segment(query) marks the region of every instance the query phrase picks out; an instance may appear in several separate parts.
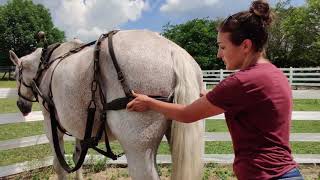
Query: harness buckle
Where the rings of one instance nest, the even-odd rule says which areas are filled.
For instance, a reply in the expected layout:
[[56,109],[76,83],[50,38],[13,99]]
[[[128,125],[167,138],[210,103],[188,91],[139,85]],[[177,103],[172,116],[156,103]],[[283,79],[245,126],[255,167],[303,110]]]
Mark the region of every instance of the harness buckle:
[[83,149],[83,147],[88,148],[86,147],[90,148],[95,147],[98,145],[98,142],[96,138],[95,137],[91,137],[80,141],[81,148]]
[[121,83],[124,82],[124,76],[122,72],[120,70],[118,73],[118,79]]
[[102,111],[100,117],[100,121],[105,121],[106,119],[106,111]]

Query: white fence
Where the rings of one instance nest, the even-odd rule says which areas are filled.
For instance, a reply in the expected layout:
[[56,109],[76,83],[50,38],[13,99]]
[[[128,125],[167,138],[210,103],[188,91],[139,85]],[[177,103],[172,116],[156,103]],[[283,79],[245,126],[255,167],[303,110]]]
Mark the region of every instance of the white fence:
[[[320,86],[320,67],[316,68],[294,68],[290,67],[292,68],[280,68],[288,78],[289,81],[292,86],[300,85],[303,86]],[[207,84],[213,84],[213,85],[217,84],[226,77],[228,76],[235,71],[225,70],[219,69],[221,70],[204,70],[203,73],[204,82],[207,82]]]
[[[312,68],[295,68],[289,67],[291,68],[280,68],[285,74],[288,78],[289,81],[292,86],[316,86],[320,87],[320,67]],[[207,84],[213,84],[213,85],[217,84],[226,77],[228,76],[235,71],[225,70],[221,69],[219,70],[203,70],[203,74],[204,82],[207,82]],[[10,72],[14,66],[12,67],[0,67],[0,72]],[[4,73],[4,75],[2,78],[6,75]]]

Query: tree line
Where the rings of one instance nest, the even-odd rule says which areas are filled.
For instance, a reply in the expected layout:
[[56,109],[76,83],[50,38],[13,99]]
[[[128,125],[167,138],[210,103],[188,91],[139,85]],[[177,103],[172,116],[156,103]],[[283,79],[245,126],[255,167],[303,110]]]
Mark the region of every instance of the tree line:
[[[283,0],[278,2],[274,8],[275,18],[274,22],[270,29],[269,41],[266,51],[266,56],[278,67],[320,67],[320,0],[307,0],[303,6],[297,7],[290,6],[290,0]],[[46,32],[49,43],[60,42],[65,41],[65,33],[54,26],[49,10],[40,4],[35,4],[30,0],[10,0],[5,4],[0,7],[0,66],[5,66],[12,65],[8,57],[8,51],[12,49],[20,56],[28,54],[40,45],[35,41],[34,37],[35,33],[41,30]],[[223,19],[219,19],[202,18],[200,19],[194,19],[181,24],[172,25],[170,22],[163,26],[162,35],[178,44],[193,56],[202,69],[224,69],[224,65],[222,61],[216,58],[218,47],[216,42],[217,32],[216,28]]]
[[[268,45],[266,49],[266,55],[269,60],[278,67],[320,67],[320,0],[306,0],[305,6],[297,7],[290,6],[290,0],[278,2],[273,10],[275,14],[275,20],[269,30],[270,31]],[[225,69],[222,61],[216,58],[218,47],[216,41],[217,33],[217,26],[221,23],[222,19],[214,19],[204,18],[202,19],[194,19],[182,24],[174,25],[169,23],[164,26],[162,35],[175,42],[191,54],[204,70],[217,69]]]
[[65,37],[64,32],[55,27],[52,20],[49,10],[40,4],[35,4],[30,0],[10,0],[5,4],[0,7],[0,66],[8,66],[13,65],[9,59],[8,51],[13,49],[19,57],[30,53],[34,51],[36,47],[41,45],[36,42],[35,36],[37,32],[42,31],[46,32],[47,36],[48,43],[60,42],[64,41]]

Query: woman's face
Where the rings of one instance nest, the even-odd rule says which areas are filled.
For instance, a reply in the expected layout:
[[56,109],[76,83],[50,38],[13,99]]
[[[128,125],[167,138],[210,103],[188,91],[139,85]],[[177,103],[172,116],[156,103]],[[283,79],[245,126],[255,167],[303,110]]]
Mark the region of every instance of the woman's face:
[[245,54],[246,50],[245,51],[242,44],[238,46],[234,45],[230,40],[230,33],[226,32],[227,33],[222,32],[218,32],[217,41],[217,43],[219,47],[217,55],[217,57],[222,59],[225,65],[227,70],[233,70],[240,69],[242,66],[244,62],[245,58]]

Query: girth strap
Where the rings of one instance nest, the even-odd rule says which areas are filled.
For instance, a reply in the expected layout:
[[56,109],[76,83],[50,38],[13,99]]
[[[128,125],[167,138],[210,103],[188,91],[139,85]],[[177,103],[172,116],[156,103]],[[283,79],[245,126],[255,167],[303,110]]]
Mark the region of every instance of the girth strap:
[[[121,98],[115,99],[108,103],[107,102],[106,110],[119,110],[126,109],[127,104],[132,100],[134,99],[131,97],[123,97]],[[148,96],[150,97],[154,99],[155,99],[165,102],[173,102],[173,96],[168,97],[156,96]]]

